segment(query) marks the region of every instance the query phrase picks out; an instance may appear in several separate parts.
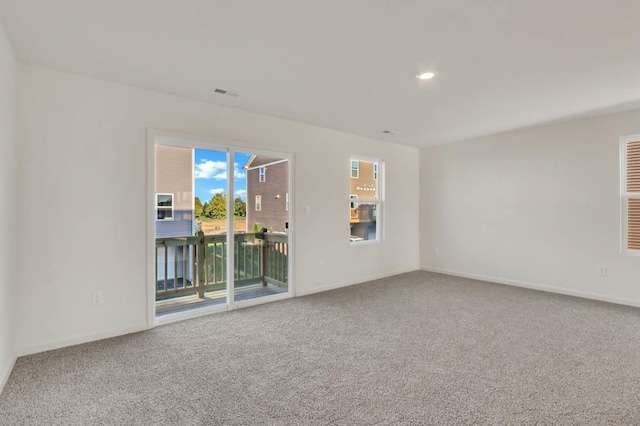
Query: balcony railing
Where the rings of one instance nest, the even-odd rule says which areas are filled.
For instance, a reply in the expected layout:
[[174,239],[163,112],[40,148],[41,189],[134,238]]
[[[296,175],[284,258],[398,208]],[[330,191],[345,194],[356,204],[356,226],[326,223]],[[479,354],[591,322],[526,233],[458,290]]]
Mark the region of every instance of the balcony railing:
[[375,210],[373,205],[361,205],[355,208],[350,208],[350,223],[355,223],[372,222],[376,220]]
[[[227,235],[205,235],[201,231],[196,237],[156,238],[156,301],[178,296],[197,294],[199,298],[204,298],[206,293],[225,289],[227,284]],[[236,288],[260,283],[265,286],[269,283],[286,289],[288,279],[288,236],[280,234],[257,234],[247,233],[234,235],[234,282]]]

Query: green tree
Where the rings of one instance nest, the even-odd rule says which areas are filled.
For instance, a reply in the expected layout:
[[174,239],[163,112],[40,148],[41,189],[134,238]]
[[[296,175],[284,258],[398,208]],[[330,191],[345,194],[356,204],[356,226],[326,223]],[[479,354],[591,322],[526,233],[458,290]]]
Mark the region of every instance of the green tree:
[[209,202],[205,202],[203,205],[203,211],[202,215],[205,217],[211,217],[211,205]]
[[205,213],[208,216],[215,219],[221,219],[226,218],[227,203],[227,199],[226,195],[222,194],[217,194],[210,200],[209,204],[210,210],[209,214]]
[[199,198],[200,197],[195,197],[194,203],[195,207],[195,216],[198,217],[202,216],[204,211],[203,208],[203,206]]
[[240,197],[236,197],[234,201],[234,215],[240,217],[245,217],[246,215],[246,203]]

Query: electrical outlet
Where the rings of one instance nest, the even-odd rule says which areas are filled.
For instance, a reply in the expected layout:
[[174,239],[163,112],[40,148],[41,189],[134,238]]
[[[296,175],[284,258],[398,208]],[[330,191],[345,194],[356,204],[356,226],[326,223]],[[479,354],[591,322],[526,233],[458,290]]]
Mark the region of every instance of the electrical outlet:
[[608,271],[606,266],[599,266],[598,269],[598,275],[601,276],[607,276]]
[[103,295],[102,291],[94,291],[92,294],[92,304],[95,305],[102,305],[103,303]]
[[310,216],[311,214],[311,206],[307,205],[305,208],[305,214],[306,216]]

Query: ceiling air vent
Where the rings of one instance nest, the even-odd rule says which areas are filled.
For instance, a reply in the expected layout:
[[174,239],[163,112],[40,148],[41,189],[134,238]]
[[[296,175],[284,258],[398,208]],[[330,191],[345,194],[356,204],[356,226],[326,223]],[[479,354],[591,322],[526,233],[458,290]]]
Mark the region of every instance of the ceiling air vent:
[[214,91],[214,93],[227,96],[233,97],[237,97],[239,96],[238,93],[232,92],[229,91],[224,89],[216,88]]

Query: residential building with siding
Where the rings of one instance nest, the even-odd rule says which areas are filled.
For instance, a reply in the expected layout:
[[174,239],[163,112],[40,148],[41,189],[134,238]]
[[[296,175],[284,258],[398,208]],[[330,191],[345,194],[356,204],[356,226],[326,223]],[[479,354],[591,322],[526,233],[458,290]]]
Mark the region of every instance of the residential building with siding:
[[[155,174],[155,200],[156,204],[155,215],[156,238],[162,238],[185,237],[194,235],[194,149],[160,145],[156,145],[155,150],[156,169]],[[184,275],[182,258],[186,255],[191,257],[192,253],[184,253],[182,247],[169,247],[166,252],[168,260],[167,265],[167,276],[181,279]],[[158,254],[157,266],[158,276],[164,276],[165,258],[165,253],[162,249]],[[177,259],[178,271],[173,270]],[[187,262],[190,266],[192,262]]]
[[266,228],[275,232],[286,232],[289,216],[289,160],[259,155],[252,155],[243,167],[246,171],[247,179],[247,232],[253,232],[254,224],[258,223],[261,228]]
[[[156,145],[155,151],[156,167],[155,175],[156,185],[155,189],[156,195],[156,238],[190,236],[194,234],[194,149],[171,146]],[[162,195],[171,197],[171,206],[163,205],[159,199],[168,199]]]

